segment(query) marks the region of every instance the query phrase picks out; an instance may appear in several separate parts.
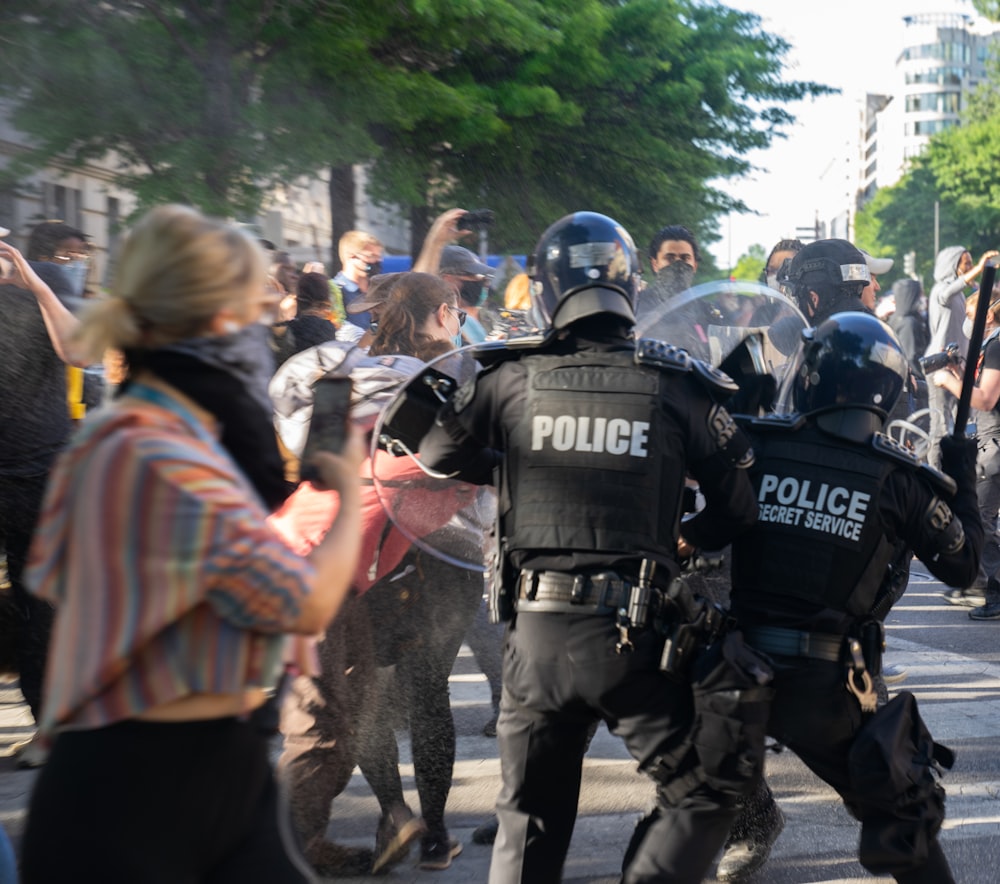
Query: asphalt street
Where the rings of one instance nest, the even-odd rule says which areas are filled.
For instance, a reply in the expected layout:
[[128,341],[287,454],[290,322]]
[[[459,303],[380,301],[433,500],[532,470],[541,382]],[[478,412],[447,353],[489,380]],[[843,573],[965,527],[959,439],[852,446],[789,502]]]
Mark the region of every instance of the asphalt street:
[[[909,589],[888,620],[888,661],[907,667],[908,680],[890,688],[912,690],[935,738],[957,751],[957,765],[945,776],[948,814],[941,840],[960,884],[993,884],[1000,879],[1000,622],[971,622],[965,610],[942,601],[942,586],[928,577],[920,564],[915,561]],[[767,864],[752,880],[777,884],[831,884],[892,879],[869,876],[855,859],[859,826],[844,810],[835,794],[787,751],[768,755],[767,777],[788,820]],[[464,647],[451,677],[453,710],[459,735],[458,754],[447,819],[452,834],[461,840],[465,850],[446,871],[422,871],[415,865],[416,853],[385,877],[399,882],[486,882],[491,850],[471,842],[472,830],[489,815],[500,782],[495,740],[480,734],[490,714],[488,689],[469,651]],[[633,826],[652,800],[652,790],[617,741],[601,727],[587,755],[579,815],[564,877],[565,882],[614,882]],[[17,770],[10,755],[12,744],[32,734],[30,717],[20,701],[15,682],[0,683],[0,820],[17,845],[35,772]],[[329,836],[343,843],[371,846],[378,817],[377,805],[358,772],[346,792],[332,804]],[[401,757],[408,800],[417,809],[407,737],[400,733]]]

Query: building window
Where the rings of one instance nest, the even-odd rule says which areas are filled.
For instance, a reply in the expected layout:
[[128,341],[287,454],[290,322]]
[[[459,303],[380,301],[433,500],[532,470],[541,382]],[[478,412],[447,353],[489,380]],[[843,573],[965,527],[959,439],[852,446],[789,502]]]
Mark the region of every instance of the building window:
[[961,86],[964,72],[962,68],[954,66],[944,66],[915,71],[906,71],[905,79],[906,85],[922,85]]
[[904,60],[931,59],[967,64],[971,63],[971,48],[966,44],[959,42],[940,42],[906,48],[903,53]]
[[71,226],[82,229],[82,194],[80,190],[46,182],[43,186],[43,209],[46,220],[60,220]]
[[906,96],[905,108],[907,112],[930,112],[948,114],[957,114],[960,109],[960,92],[939,92],[937,93],[926,93]]
[[954,120],[927,120],[905,123],[904,131],[906,136],[929,136],[945,130],[958,123]]

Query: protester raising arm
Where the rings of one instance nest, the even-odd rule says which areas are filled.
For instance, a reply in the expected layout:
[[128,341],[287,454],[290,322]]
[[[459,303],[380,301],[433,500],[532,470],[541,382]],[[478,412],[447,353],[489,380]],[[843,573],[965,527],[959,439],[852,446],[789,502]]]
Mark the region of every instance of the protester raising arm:
[[19,251],[8,243],[0,242],[0,255],[11,263],[11,272],[0,278],[0,285],[13,285],[31,292],[38,302],[53,348],[60,359],[71,365],[84,367],[89,363],[73,344],[73,339],[80,322],[39,276]]

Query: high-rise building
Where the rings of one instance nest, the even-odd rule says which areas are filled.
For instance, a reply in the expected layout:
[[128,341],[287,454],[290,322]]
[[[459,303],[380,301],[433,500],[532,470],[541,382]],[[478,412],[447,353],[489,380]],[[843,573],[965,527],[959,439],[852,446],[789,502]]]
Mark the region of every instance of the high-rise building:
[[904,44],[896,60],[896,81],[892,94],[867,94],[860,115],[857,204],[859,208],[871,199],[877,189],[895,183],[905,171],[908,162],[922,151],[932,135],[959,124],[970,97],[987,75],[987,61],[996,48],[1000,31],[995,24],[961,13],[927,13],[904,16]]

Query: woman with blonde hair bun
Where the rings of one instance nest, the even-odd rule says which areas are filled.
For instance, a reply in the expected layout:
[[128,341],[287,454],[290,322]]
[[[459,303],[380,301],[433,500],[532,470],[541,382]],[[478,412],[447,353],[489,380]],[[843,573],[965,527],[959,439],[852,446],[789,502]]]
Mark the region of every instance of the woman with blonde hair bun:
[[52,473],[27,575],[32,590],[57,608],[40,729],[53,746],[34,788],[22,851],[23,882],[70,880],[86,868],[106,882],[301,882],[311,879],[283,824],[265,733],[252,718],[280,674],[284,633],[319,633],[338,610],[356,566],[360,536],[357,472],[364,454],[360,433],[351,433],[344,455],[320,454],[315,461],[324,485],[340,493],[340,510],[326,536],[306,558],[289,551],[265,520],[287,494],[266,397],[266,327],[257,322],[274,301],[265,288],[265,261],[257,243],[241,230],[179,205],[154,209],[137,224],[123,248],[111,297],[95,305],[81,320],[79,343],[95,359],[109,346],[123,350],[129,373],[114,403],[89,415]]

